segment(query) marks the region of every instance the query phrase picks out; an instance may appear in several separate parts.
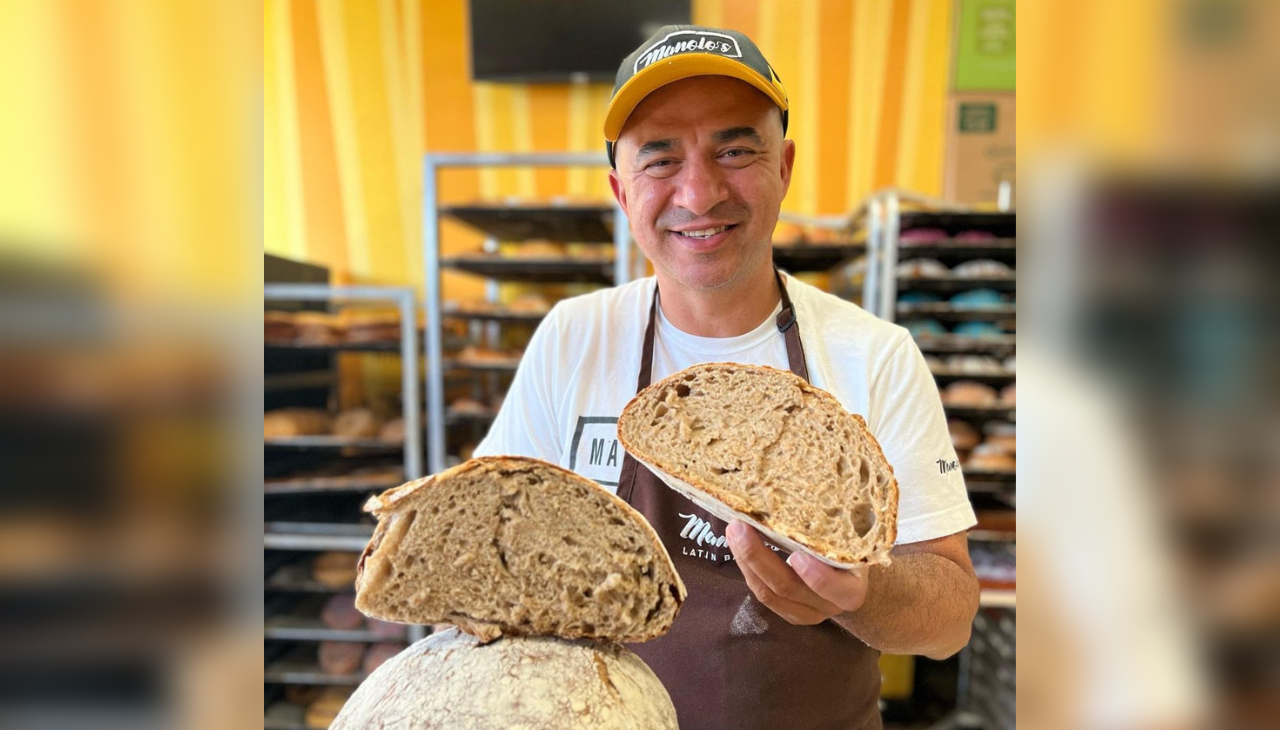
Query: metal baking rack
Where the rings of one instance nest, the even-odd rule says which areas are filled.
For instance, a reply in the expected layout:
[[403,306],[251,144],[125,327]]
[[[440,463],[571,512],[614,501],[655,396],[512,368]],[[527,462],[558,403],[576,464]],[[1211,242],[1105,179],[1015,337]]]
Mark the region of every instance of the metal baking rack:
[[[400,452],[403,466],[373,469],[368,473],[309,475],[264,479],[264,499],[324,499],[326,504],[389,488],[424,475],[417,297],[412,287],[340,286],[314,283],[273,283],[264,285],[264,302],[375,302],[395,304],[400,314],[399,341],[300,345],[289,342],[264,342],[264,357],[286,359],[308,353],[361,352],[399,354],[402,363],[401,402],[406,437],[404,443],[330,436],[304,436],[264,440],[264,458],[305,462],[308,452],[345,455]],[[311,646],[318,641],[346,641],[375,643],[381,640],[368,631],[329,629],[316,618],[298,613],[303,608],[319,610],[315,601],[333,593],[352,593],[354,586],[336,588],[313,579],[305,554],[330,550],[360,552],[367,544],[373,528],[369,525],[301,522],[264,522],[264,637],[276,651],[269,652],[264,671],[264,683],[354,686],[364,675],[332,675],[317,667]],[[302,388],[330,388],[336,385],[336,370],[330,369],[267,377],[267,389],[280,391]],[[306,727],[303,707],[277,698],[264,712],[264,729],[289,730]],[[426,634],[425,627],[406,627],[405,641],[415,641]]]
[[[609,167],[607,157],[597,153],[477,154],[449,153],[424,156],[423,235],[426,328],[428,469],[434,474],[447,468],[446,428],[452,423],[485,423],[485,417],[448,413],[445,401],[445,371],[471,370],[489,378],[489,390],[497,390],[497,377],[514,372],[518,361],[445,361],[443,343],[443,319],[448,318],[472,321],[473,338],[485,337],[496,343],[501,324],[535,324],[545,315],[444,311],[441,276],[445,267],[489,278],[486,291],[489,302],[497,302],[497,282],[621,284],[632,280],[644,264],[632,245],[626,217],[618,205],[574,202],[528,205],[518,201],[514,204],[442,205],[440,201],[440,174],[442,170],[494,167]],[[580,244],[613,244],[613,259],[572,257],[500,257],[497,243],[516,243],[535,239]],[[470,225],[487,236],[482,255],[441,255],[441,220],[446,216]]]

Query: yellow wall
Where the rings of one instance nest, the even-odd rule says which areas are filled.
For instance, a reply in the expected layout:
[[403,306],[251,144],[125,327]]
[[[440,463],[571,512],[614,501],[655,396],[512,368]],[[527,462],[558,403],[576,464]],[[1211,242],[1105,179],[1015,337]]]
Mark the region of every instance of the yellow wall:
[[[469,76],[467,0],[266,0],[264,33],[265,247],[268,252],[329,265],[338,281],[381,283],[421,282],[420,156],[423,151],[601,151],[601,127],[611,85],[521,85],[473,83]],[[941,192],[945,96],[948,84],[953,0],[693,0],[694,23],[740,29],[755,40],[787,86],[792,102],[790,136],[798,143],[796,178],[784,209],[803,213],[836,214],[853,209],[868,193],[891,184],[935,195]],[[609,197],[604,167],[567,170],[496,170],[448,172],[440,187],[447,203],[517,195],[527,197],[565,194]],[[449,249],[477,248],[480,238],[459,226],[446,224],[444,241]],[[473,285],[447,278],[446,292],[466,296]]]

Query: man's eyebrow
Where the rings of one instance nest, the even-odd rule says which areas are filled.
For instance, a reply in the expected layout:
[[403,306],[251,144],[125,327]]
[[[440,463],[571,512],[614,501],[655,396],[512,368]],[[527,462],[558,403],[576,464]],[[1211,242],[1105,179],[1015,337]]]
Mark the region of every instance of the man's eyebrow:
[[636,154],[636,162],[659,152],[671,151],[676,146],[676,139],[668,139],[656,140],[648,142],[640,146]]
[[747,126],[739,126],[718,131],[713,134],[713,138],[717,144],[725,144],[744,138],[761,147],[765,144],[763,139],[753,127]]

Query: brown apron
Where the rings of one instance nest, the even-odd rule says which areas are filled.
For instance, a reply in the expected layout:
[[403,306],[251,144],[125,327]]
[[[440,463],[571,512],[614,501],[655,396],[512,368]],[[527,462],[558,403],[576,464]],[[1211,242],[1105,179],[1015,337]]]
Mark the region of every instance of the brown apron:
[[[647,517],[667,548],[688,590],[688,597],[670,633],[656,640],[629,646],[654,670],[672,696],[681,730],[836,730],[879,730],[881,723],[878,702],[880,688],[879,653],[830,620],[814,626],[794,626],[769,610],[754,598],[724,539],[726,524],[668,487],[628,454],[623,464],[617,494]],[[793,306],[781,278],[776,275],[783,305],[776,324],[784,336],[791,371],[809,380]],[[637,392],[651,382],[657,300],[656,286],[645,335]]]

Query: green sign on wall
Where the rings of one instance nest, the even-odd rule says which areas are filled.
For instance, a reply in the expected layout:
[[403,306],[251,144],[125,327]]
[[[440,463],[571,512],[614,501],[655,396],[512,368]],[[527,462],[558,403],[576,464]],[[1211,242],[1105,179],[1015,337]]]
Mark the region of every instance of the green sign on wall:
[[1016,0],[959,0],[959,17],[957,29],[955,89],[959,91],[1014,91],[1016,86]]

